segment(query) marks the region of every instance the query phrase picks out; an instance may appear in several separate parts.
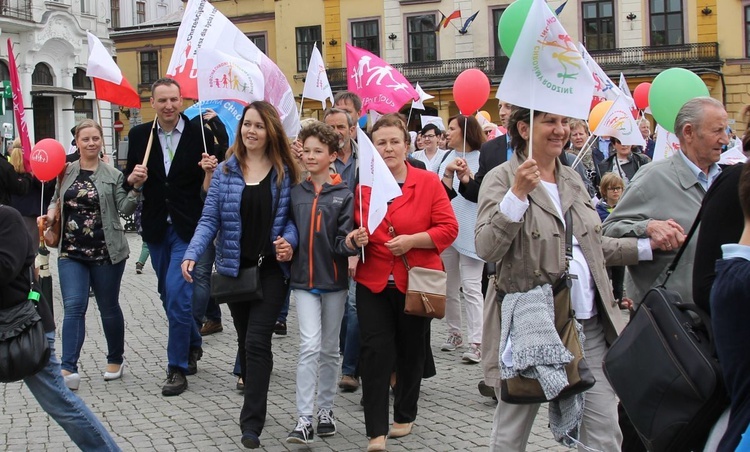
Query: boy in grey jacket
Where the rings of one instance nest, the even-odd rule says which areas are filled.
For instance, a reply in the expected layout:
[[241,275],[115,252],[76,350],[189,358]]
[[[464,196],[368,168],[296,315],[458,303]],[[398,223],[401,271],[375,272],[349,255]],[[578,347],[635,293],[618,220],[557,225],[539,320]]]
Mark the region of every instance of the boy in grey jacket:
[[339,137],[332,127],[318,121],[302,130],[298,138],[303,145],[302,161],[309,173],[308,179],[294,187],[291,193],[292,217],[299,231],[300,241],[292,264],[291,283],[298,311],[300,338],[300,352],[297,373],[296,397],[299,420],[287,438],[287,443],[306,444],[313,442],[314,432],[312,424],[316,382],[318,389],[317,400],[318,436],[334,436],[336,427],[332,411],[339,368],[339,335],[348,290],[347,257],[358,253],[368,240],[365,228],[353,229],[353,194],[337,174],[330,175],[329,166],[337,157]]

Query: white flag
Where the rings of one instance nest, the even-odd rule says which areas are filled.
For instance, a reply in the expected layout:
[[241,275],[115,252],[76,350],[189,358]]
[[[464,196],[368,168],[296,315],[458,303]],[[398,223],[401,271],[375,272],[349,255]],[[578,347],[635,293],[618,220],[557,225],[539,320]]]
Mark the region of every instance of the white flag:
[[668,158],[680,151],[680,146],[679,141],[675,134],[672,133],[657,124],[656,131],[656,135],[657,137],[655,143],[653,157],[653,161],[656,161]]
[[721,154],[721,157],[718,164],[723,165],[733,165],[739,163],[745,163],[747,159],[742,150],[742,144],[741,140],[737,140],[735,146],[729,150]]
[[388,167],[364,131],[357,127],[357,138],[360,163],[360,176],[359,180],[361,185],[371,187],[371,191],[367,224],[368,231],[372,234],[384,219],[387,212],[388,202],[397,197],[402,195],[401,189]]
[[197,54],[198,76],[198,91],[200,100],[215,100],[220,99],[235,100],[250,103],[257,100],[263,100],[265,80],[259,66],[252,62],[231,56],[223,52],[203,48],[198,50]]
[[420,86],[417,82],[415,89],[419,95],[419,100],[412,100],[412,109],[426,110],[425,109],[423,102],[430,99],[434,98],[434,96],[427,94]]
[[638,123],[633,117],[628,99],[623,95],[617,98],[609,109],[602,118],[595,130],[591,133],[598,136],[610,136],[619,139],[622,144],[626,145],[645,146],[646,144],[639,129]]
[[632,95],[625,77],[623,73],[621,71],[619,81],[619,87],[620,89],[626,97],[631,98],[632,98]]
[[615,85],[608,75],[603,71],[599,65],[590,55],[583,45],[583,44],[579,42],[578,47],[585,63],[591,72],[594,79],[594,97],[602,101],[605,100],[614,100],[622,93],[619,87]]
[[303,90],[303,97],[321,101],[324,109],[326,108],[326,99],[330,99],[331,105],[334,105],[334,99],[328,79],[323,58],[315,42],[314,47],[310,59],[307,73]]
[[545,112],[583,119],[588,118],[594,90],[594,79],[575,44],[544,0],[533,0],[531,7],[504,75],[499,87],[497,96],[510,104]]
[[446,130],[444,123],[441,117],[437,116],[421,115],[421,124],[423,129],[427,124],[434,124],[442,131]]

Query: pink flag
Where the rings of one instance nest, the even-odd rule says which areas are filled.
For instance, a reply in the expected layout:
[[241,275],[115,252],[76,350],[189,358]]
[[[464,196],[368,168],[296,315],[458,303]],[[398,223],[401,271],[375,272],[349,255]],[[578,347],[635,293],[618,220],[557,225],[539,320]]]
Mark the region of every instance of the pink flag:
[[24,167],[27,172],[31,172],[30,160],[30,156],[32,148],[28,132],[28,128],[25,118],[25,112],[23,104],[23,98],[16,62],[10,37],[7,41],[9,60],[9,68],[12,91],[13,105],[14,114],[23,150],[23,157]]
[[370,109],[383,113],[391,113],[398,112],[400,108],[408,102],[421,99],[418,93],[404,76],[383,60],[368,51],[346,44],[348,90],[356,93],[362,98],[362,112]]

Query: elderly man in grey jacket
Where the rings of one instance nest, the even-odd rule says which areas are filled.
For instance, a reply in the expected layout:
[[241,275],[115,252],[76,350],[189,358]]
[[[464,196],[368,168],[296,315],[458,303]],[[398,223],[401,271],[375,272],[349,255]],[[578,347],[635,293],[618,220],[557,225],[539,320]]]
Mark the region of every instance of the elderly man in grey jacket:
[[[722,103],[710,97],[700,97],[688,101],[680,110],[675,121],[675,133],[680,141],[681,151],[669,158],[643,167],[631,181],[617,206],[603,224],[603,234],[612,237],[650,237],[656,241],[660,250],[654,252],[653,260],[628,267],[625,282],[627,296],[639,304],[647,291],[654,286],[664,281],[667,268],[674,258],[695,218],[708,188],[721,171],[718,165],[722,147],[728,143],[727,128],[728,116]],[[678,291],[684,300],[692,300],[692,274],[696,240],[691,240],[668,284],[668,288]]]

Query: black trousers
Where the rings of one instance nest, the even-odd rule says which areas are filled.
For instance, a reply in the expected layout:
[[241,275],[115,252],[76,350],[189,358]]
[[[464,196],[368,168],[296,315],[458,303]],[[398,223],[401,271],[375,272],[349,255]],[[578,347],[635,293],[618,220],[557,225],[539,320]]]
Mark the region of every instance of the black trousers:
[[261,284],[263,292],[263,300],[231,303],[228,304],[237,331],[241,373],[245,386],[244,401],[240,416],[240,426],[243,433],[250,431],[260,436],[265,423],[270,376],[273,368],[272,337],[274,327],[280,311],[285,301],[288,285],[278,264],[269,258],[261,268]]
[[371,438],[386,435],[389,430],[389,386],[391,370],[396,369],[397,382],[394,392],[394,422],[403,423],[413,422],[416,418],[418,401],[425,360],[425,332],[429,325],[427,318],[404,314],[405,295],[396,288],[386,288],[383,292],[374,293],[364,286],[357,284],[357,311],[360,327],[360,361],[366,430],[367,436]]

